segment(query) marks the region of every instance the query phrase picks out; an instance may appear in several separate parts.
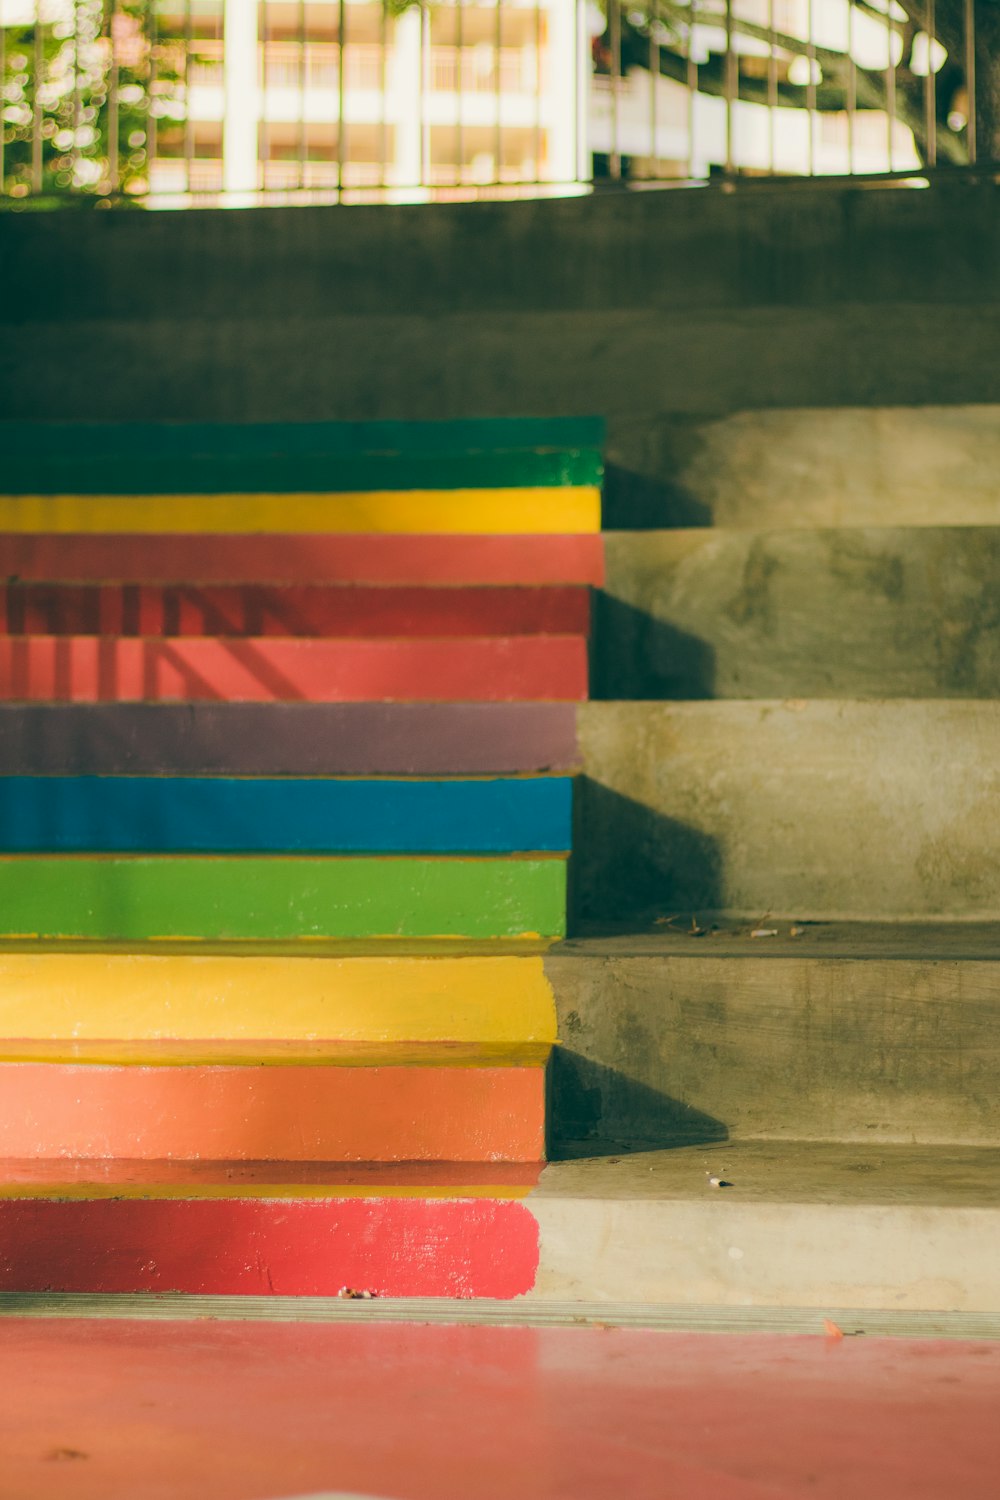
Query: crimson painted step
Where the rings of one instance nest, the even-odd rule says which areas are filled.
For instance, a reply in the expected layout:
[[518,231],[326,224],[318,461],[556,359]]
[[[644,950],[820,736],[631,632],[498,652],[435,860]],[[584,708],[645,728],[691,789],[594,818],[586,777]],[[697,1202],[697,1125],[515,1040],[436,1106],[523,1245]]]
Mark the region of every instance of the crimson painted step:
[[357,1162],[540,1161],[544,1154],[544,1091],[547,1045],[498,1046],[406,1044],[364,1048],[318,1043],[293,1046],[264,1042],[241,1047],[170,1043],[0,1044],[0,1158]]
[[572,782],[569,778],[541,777],[480,780],[371,780],[130,777],[0,777],[0,849],[11,851],[104,851],[503,852],[526,851],[566,852],[570,849]]
[[[327,1188],[312,1186],[301,1196],[189,1198],[104,1198],[67,1201],[55,1190],[50,1197],[0,1199],[0,1291],[106,1293],[169,1292],[226,1295],[335,1296],[344,1286],[390,1297],[480,1297],[509,1299],[530,1291],[536,1282],[539,1257],[539,1225],[525,1203],[507,1197],[478,1196],[480,1188],[453,1187],[453,1197],[393,1196],[391,1181],[382,1195],[352,1196],[333,1181]],[[222,1166],[218,1177],[223,1185],[231,1174]]]
[[157,775],[162,774],[255,776],[475,775],[572,769],[578,764],[575,706],[571,703],[337,704],[200,702],[188,704],[0,704],[0,775]]
[[565,932],[566,863],[557,857],[414,857],[169,856],[151,857],[14,855],[0,857],[0,936],[15,938],[74,938],[134,941],[158,939],[261,940],[391,937],[557,937]]
[[584,588],[526,587],[453,588],[313,586],[87,585],[9,583],[0,587],[0,632],[19,635],[330,637],[586,635],[589,628],[589,592]]
[[601,585],[605,576],[601,535],[394,535],[390,534],[194,535],[12,533],[0,536],[0,577],[13,581],[156,584],[396,585],[409,586]]
[[0,636],[0,697],[10,700],[71,702],[180,700],[357,702],[362,701],[440,701],[583,700],[587,693],[587,646],[584,638],[571,636],[390,640],[231,639],[177,638],[173,640],[79,636]]
[[428,422],[297,423],[293,424],[109,423],[6,425],[3,484],[6,493],[132,493],[154,485],[158,492],[192,493],[444,489],[488,487],[587,485],[601,482],[604,423],[598,418],[509,418]]

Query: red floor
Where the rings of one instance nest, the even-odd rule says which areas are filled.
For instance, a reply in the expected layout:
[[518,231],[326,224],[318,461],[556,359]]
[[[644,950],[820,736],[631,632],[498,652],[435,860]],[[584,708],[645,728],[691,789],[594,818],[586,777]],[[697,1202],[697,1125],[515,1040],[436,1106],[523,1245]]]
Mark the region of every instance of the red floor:
[[774,1500],[787,1496],[867,1500],[994,1500],[1000,1490],[1000,1343],[746,1334],[687,1334],[596,1328],[548,1329],[379,1325],[6,1319],[0,1323],[0,1498],[9,1500],[269,1500],[335,1490],[403,1500]]

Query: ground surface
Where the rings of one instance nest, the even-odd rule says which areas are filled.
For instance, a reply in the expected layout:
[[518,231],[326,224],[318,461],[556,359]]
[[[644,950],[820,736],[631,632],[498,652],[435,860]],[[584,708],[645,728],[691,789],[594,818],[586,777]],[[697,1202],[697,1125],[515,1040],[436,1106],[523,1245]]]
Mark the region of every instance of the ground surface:
[[696,1333],[603,1326],[435,1326],[352,1319],[321,1322],[29,1318],[4,1311],[0,1323],[0,1498],[12,1500],[264,1500],[339,1492],[399,1500],[664,1500],[774,1500],[794,1496],[858,1500],[988,1500],[995,1496],[1000,1452],[1000,1341],[826,1334],[818,1318],[816,1333]]

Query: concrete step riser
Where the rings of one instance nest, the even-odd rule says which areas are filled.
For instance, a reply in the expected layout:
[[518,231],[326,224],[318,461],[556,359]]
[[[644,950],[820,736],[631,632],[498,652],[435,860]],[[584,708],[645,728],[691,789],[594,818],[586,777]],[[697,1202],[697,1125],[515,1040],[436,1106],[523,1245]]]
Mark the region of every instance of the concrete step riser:
[[584,779],[578,793],[574,896],[577,920],[650,918],[700,910],[726,910],[753,918],[764,913],[809,919],[994,919],[1000,911],[1000,703],[926,702],[788,702],[582,704],[578,718]]
[[563,1043],[550,1062],[550,1150],[557,1157],[602,1141],[609,1149],[748,1137],[992,1145],[1000,1134],[997,1080],[1000,1069],[1000,962],[915,961],[744,956],[712,957],[713,937],[690,941],[699,956],[617,957],[571,950],[546,959],[546,970],[555,993]]
[[771,531],[705,530],[609,533],[606,538],[607,572],[605,591],[596,596],[592,692],[602,699],[680,699],[798,697],[993,697],[1000,678],[1000,526]]
[[[856,408],[830,405],[810,410],[790,409],[742,411],[717,420],[649,415],[611,425],[606,523],[611,529],[714,525],[747,528],[790,527],[996,525],[1000,520],[996,475],[1000,457],[1000,407],[984,405]],[[766,406],[768,400],[746,393],[750,403]]]

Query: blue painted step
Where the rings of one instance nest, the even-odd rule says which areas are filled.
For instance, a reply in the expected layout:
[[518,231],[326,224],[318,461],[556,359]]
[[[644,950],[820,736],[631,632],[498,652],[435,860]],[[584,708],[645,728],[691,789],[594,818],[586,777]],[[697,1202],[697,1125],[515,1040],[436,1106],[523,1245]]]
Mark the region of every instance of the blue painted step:
[[448,853],[565,852],[571,847],[571,777],[421,780],[258,779],[161,777],[11,777],[0,778],[0,850],[7,852],[400,852]]

